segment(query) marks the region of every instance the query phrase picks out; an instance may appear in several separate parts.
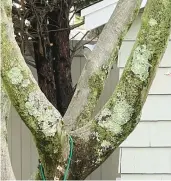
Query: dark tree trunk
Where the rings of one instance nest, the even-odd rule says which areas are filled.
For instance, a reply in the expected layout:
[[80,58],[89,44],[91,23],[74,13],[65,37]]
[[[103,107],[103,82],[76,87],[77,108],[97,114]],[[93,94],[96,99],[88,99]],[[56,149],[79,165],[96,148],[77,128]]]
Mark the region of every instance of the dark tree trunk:
[[53,58],[51,55],[50,47],[46,47],[46,53],[45,51],[46,56],[41,53],[40,50],[41,44],[36,42],[34,44],[35,60],[37,72],[38,78],[38,82],[39,86],[43,92],[46,96],[49,101],[56,107],[57,107],[56,89],[55,78],[54,80],[53,62]]
[[52,11],[48,13],[46,18],[46,22],[49,22],[47,30],[48,30],[47,37],[39,36],[38,40],[34,44],[35,56],[35,60],[37,69],[39,86],[49,100],[59,111],[63,115],[65,114],[74,92],[72,85],[71,70],[71,63],[69,43],[69,36],[70,32],[69,27],[69,8],[65,3],[61,3],[59,8]]

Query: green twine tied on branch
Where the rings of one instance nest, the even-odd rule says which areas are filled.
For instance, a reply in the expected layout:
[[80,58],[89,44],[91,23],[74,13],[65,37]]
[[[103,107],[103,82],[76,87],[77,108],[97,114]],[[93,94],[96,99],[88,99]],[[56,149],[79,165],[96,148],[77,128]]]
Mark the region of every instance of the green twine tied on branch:
[[44,168],[43,167],[40,159],[38,160],[39,162],[39,166],[38,167],[40,171],[40,173],[42,180],[46,181],[44,180],[46,180],[44,172]]
[[[73,140],[71,136],[69,136],[69,139],[70,151],[69,155],[66,169],[64,175],[64,179],[62,180],[66,181],[68,175],[69,169],[70,166],[73,153]],[[38,166],[42,180],[44,180],[45,181],[46,179],[44,172],[44,168],[43,167],[40,158],[39,161],[39,166]]]

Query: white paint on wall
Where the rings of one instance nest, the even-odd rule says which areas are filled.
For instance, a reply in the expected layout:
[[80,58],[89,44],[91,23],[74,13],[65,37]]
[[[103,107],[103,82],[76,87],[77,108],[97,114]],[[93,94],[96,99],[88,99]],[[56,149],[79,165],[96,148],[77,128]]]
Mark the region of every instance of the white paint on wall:
[[170,174],[171,172],[171,148],[122,148],[122,156],[121,161],[122,165],[121,169],[121,173],[130,173],[130,174],[134,173],[134,174],[138,173],[157,174]]
[[140,180],[138,181],[145,180],[149,180],[147,181],[153,180],[157,181],[162,180],[166,180],[164,181],[169,180],[171,180],[171,174],[155,174],[157,175],[151,174],[122,174],[121,177],[120,181],[121,180]]
[[142,112],[141,120],[166,120],[170,121],[171,119],[171,113],[170,109],[171,99],[171,95],[149,95],[144,105]]
[[126,147],[132,148],[130,147],[147,147],[145,148],[152,147],[161,147],[165,148],[166,147],[170,147],[171,149],[171,121],[157,121],[143,122],[141,121],[137,126],[135,129],[128,137],[128,138],[119,146],[123,148]]

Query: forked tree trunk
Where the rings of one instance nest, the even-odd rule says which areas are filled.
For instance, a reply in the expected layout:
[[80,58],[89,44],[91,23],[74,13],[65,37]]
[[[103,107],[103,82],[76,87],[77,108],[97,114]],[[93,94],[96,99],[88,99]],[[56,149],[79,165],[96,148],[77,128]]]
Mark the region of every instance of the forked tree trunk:
[[[4,62],[1,75],[7,91],[13,104],[21,117],[34,136],[39,155],[44,167],[46,178],[52,180],[59,179],[63,179],[64,173],[68,159],[70,146],[68,142],[70,136],[72,136],[74,143],[72,162],[69,172],[69,179],[83,179],[104,162],[108,157],[126,138],[134,129],[138,123],[141,113],[142,108],[146,99],[151,85],[156,73],[157,68],[164,53],[166,48],[171,29],[171,0],[149,0],[144,11],[142,19],[142,25],[138,35],[134,46],[118,85],[115,91],[107,103],[97,115],[97,116],[87,123],[87,118],[83,116],[81,120],[85,123],[84,127],[66,132],[64,125],[64,121],[58,111],[53,107],[40,90],[29,69],[25,63],[14,37],[10,15],[11,4],[10,0],[3,0],[1,5],[2,13],[2,20],[1,24],[2,28],[1,34],[2,40],[2,58]],[[82,74],[80,82],[86,78],[87,82],[91,83],[92,91],[85,95],[93,94],[96,101],[98,90],[92,86],[95,80],[96,85],[100,85],[99,89],[103,88],[103,82],[106,77],[104,73],[110,71],[110,66],[102,67],[99,75],[98,67],[95,68],[96,62],[91,61],[88,67],[90,71],[86,71]],[[134,14],[137,7],[134,0],[121,0],[119,4],[116,8],[116,17],[120,15],[119,8],[128,7],[133,14],[126,11],[122,12],[124,17],[129,14],[130,16]],[[110,41],[115,41],[122,38],[123,33],[117,30],[121,22],[119,21],[114,26],[110,26],[117,35],[113,37]],[[80,84],[78,91],[83,92],[88,89],[90,85]],[[107,50],[105,53],[106,57],[111,58],[115,57],[116,52],[113,48],[113,54],[109,57]],[[127,27],[128,23],[132,22],[132,18],[123,22],[122,26]],[[90,72],[94,70],[96,76],[93,82]],[[80,106],[79,104],[73,104],[73,109]],[[99,54],[96,48],[95,54],[97,58]],[[82,100],[86,101],[83,93]],[[72,121],[77,124],[77,119]],[[126,2],[133,6],[127,6]],[[111,31],[110,28],[105,31]]]

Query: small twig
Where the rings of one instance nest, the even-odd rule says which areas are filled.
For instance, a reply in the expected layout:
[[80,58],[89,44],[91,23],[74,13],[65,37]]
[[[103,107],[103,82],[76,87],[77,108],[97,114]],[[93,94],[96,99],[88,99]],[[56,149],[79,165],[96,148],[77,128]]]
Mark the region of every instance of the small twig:
[[36,65],[31,62],[27,60],[25,60],[26,63],[34,68],[36,68]]
[[73,59],[74,56],[76,51],[79,50],[77,48],[81,43],[85,37],[86,37],[89,32],[88,30],[84,35],[79,42],[78,41],[72,51],[71,55],[71,59]]
[[84,19],[83,21],[74,25],[70,26],[70,30],[72,30],[84,24]]

